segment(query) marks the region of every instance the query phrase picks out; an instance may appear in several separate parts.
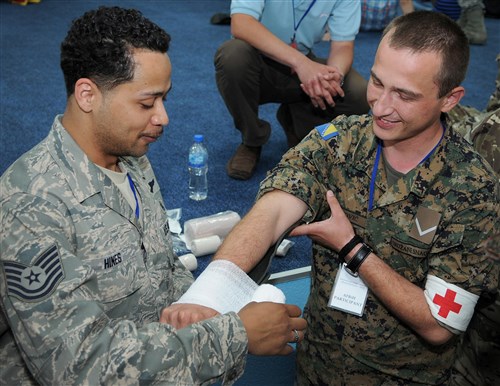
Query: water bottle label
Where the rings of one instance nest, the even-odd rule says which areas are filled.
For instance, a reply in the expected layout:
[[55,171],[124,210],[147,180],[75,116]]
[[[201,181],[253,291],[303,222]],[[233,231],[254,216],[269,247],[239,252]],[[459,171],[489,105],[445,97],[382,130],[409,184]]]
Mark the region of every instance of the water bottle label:
[[205,165],[205,158],[203,154],[190,154],[189,157],[189,166],[194,167],[204,167]]

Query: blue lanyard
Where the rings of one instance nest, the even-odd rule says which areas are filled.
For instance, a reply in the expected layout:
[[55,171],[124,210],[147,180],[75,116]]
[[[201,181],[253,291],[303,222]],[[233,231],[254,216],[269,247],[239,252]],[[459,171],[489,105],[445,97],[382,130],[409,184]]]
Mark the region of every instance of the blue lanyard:
[[297,24],[296,25],[295,13],[295,9],[294,0],[292,0],[293,15],[294,31],[292,42],[294,42],[297,29],[298,29],[301,23],[305,17],[309,12],[314,4],[315,4],[316,0],[313,0],[306,11],[302,16]]
[[134,198],[136,203],[135,214],[136,218],[139,218],[140,212],[139,204],[137,196],[135,187],[133,182],[132,179],[128,173],[127,172],[127,176],[129,183],[130,187],[133,193]]
[[[371,211],[373,208],[374,193],[375,187],[375,182],[377,174],[378,166],[382,149],[382,141],[378,141],[377,151],[376,153],[375,162],[372,171],[371,176],[369,196],[368,211]],[[443,125],[442,135],[438,143],[434,147],[419,163],[419,165],[425,162],[432,154],[439,145],[443,139],[445,130]]]

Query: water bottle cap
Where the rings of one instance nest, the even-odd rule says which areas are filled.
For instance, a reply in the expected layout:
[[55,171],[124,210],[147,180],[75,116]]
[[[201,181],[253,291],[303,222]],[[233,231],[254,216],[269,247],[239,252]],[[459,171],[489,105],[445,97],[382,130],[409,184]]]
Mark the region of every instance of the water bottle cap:
[[202,134],[197,134],[195,135],[194,136],[194,141],[200,143],[198,142],[203,142],[203,140],[204,138]]

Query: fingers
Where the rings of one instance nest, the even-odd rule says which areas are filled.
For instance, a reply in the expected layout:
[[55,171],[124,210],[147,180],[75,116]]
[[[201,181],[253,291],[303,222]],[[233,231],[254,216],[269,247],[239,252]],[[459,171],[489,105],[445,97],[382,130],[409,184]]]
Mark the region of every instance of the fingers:
[[334,191],[328,190],[326,194],[327,201],[330,207],[330,209],[334,209],[334,207],[339,206],[340,206],[333,192]]
[[336,105],[334,97],[338,95],[344,98],[344,91],[336,81],[328,82],[321,78],[319,80],[308,86],[301,84],[302,90],[309,96],[314,107],[326,110],[327,106],[333,107]]
[[[304,331],[307,326],[305,319],[299,317],[301,313],[300,308],[294,305],[286,304],[279,304],[267,302],[250,303],[241,310],[238,314],[242,321],[247,333],[249,352],[256,355],[286,355],[293,351],[293,349],[290,344],[303,339]],[[297,334],[293,331],[296,330]]]
[[189,325],[218,315],[218,312],[210,308],[193,304],[174,304],[162,310],[160,317],[160,322],[172,325],[175,329],[181,329]]
[[289,342],[292,343],[296,344],[301,342],[304,338],[305,334],[305,330],[292,329],[294,330],[291,331],[291,336],[292,336]]
[[284,305],[286,308],[289,316],[294,317],[298,317],[301,315],[302,311],[301,311],[300,307],[297,306],[292,304],[286,304]]

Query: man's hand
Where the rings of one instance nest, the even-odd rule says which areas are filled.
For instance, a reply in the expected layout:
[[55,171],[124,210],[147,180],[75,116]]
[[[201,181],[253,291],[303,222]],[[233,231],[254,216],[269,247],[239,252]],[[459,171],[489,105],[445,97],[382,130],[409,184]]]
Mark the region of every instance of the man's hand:
[[341,86],[343,76],[337,67],[321,64],[306,58],[296,70],[297,74],[301,82],[302,89],[311,99],[312,104],[317,108],[326,109],[327,104],[332,107],[335,106],[334,96],[335,97],[339,95],[343,97],[344,93]]
[[217,311],[207,307],[195,304],[174,304],[163,309],[160,316],[160,322],[163,323],[169,324],[177,329],[181,329],[189,325],[215,316],[219,314]]
[[[305,319],[300,318],[301,312],[300,308],[294,305],[268,302],[260,302],[262,303],[251,302],[241,309],[238,314],[242,321],[247,333],[248,339],[248,352],[255,355],[287,355],[294,351],[288,343],[296,343],[303,340],[305,330],[307,326]],[[294,331],[296,330],[298,337],[296,341],[296,335]]]
[[307,235],[313,240],[325,246],[338,252],[342,247],[350,241],[355,234],[353,227],[342,209],[338,201],[332,191],[328,191],[326,195],[329,206],[331,211],[331,215],[329,219],[320,222],[316,222],[309,224],[301,225],[293,229],[289,236],[294,236]]

